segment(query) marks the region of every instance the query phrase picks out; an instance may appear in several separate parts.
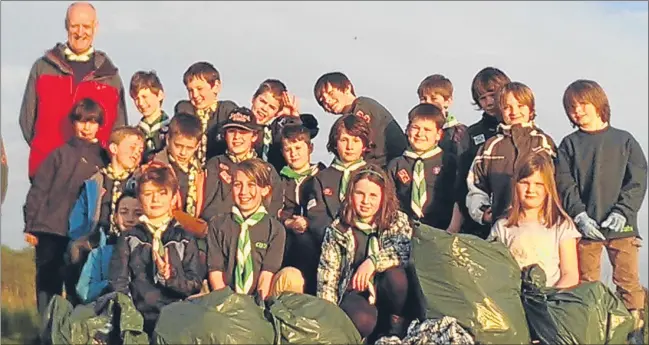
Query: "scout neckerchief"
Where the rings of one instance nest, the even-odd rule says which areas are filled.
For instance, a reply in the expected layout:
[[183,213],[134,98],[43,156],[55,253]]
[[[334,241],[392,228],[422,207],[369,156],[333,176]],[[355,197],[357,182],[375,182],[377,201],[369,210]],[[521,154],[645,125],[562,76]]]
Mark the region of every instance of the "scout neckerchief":
[[64,50],[64,54],[67,60],[69,61],[82,62],[86,62],[90,60],[90,58],[94,52],[94,47],[90,47],[86,52],[79,54],[74,53],[69,47],[70,46],[66,45]]
[[262,124],[263,129],[262,146],[262,159],[266,161],[267,161],[268,157],[268,153],[273,139],[272,135],[272,131],[270,127],[271,125],[278,117],[275,117],[269,121],[264,124]]
[[188,190],[184,207],[186,212],[194,216],[196,210],[197,198],[196,179],[200,170],[198,159],[192,157],[192,158],[187,167],[185,167],[180,164],[169,154],[168,157],[169,161],[174,164],[185,173],[188,177]]
[[365,165],[366,163],[362,158],[352,163],[347,167],[345,165],[342,161],[337,158],[336,157],[330,166],[339,171],[344,172],[339,186],[339,198],[341,201],[344,199],[347,188],[350,178],[351,172],[352,172]]
[[411,207],[413,211],[419,218],[423,218],[423,207],[427,199],[426,184],[423,160],[430,158],[442,151],[439,147],[436,146],[420,155],[408,148],[402,155],[409,158],[415,159],[415,163],[413,169],[413,177],[411,187]]
[[207,148],[207,144],[208,140],[207,136],[208,122],[212,113],[216,111],[218,105],[218,101],[208,107],[203,109],[197,109],[196,114],[199,118],[201,122],[202,129],[202,133],[201,144],[197,151],[197,155],[202,167],[204,167],[206,162]]
[[253,150],[251,150],[243,156],[244,157],[240,159],[235,156],[236,155],[231,154],[229,150],[226,151],[226,156],[234,163],[239,163],[245,161],[249,159],[256,158],[256,152]]
[[249,231],[249,229],[260,222],[268,213],[263,205],[258,208],[256,212],[245,220],[238,207],[233,206],[232,211],[235,220],[240,227],[240,231],[237,244],[237,248],[235,274],[235,293],[248,294],[253,285],[253,268],[252,247]]
[[164,245],[162,241],[162,236],[167,229],[173,217],[168,216],[162,220],[159,224],[153,224],[150,220],[146,215],[141,215],[139,219],[147,230],[150,232],[153,238],[152,243],[152,250],[151,252],[154,271],[154,277],[156,277],[157,267],[155,263],[155,259],[154,252],[157,252],[160,257],[164,258],[165,253],[165,249]]
[[113,217],[116,211],[116,205],[117,201],[122,194],[121,183],[127,179],[130,175],[130,171],[126,170],[122,171],[120,174],[116,174],[113,169],[112,164],[108,164],[110,165],[100,170],[104,175],[113,181],[113,184],[111,194],[111,203],[109,219],[110,219],[110,224],[109,235],[119,235],[120,231],[115,221],[115,217]]
[[296,172],[289,166],[284,166],[281,170],[279,174],[285,176],[290,179],[295,180],[296,184],[295,197],[296,195],[296,202],[299,206],[300,202],[299,198],[300,196],[299,189],[302,182],[309,176],[313,176],[319,172],[319,168],[317,164],[313,164],[308,169],[301,173]]
[[[368,236],[367,254],[366,259],[378,253],[380,249],[378,235],[378,227],[374,224],[368,224],[360,220],[357,220],[354,225],[358,230],[362,232]],[[369,283],[368,290],[370,292],[369,301],[370,305],[374,305],[376,298],[376,290],[374,286],[374,278],[372,278]]]
[[443,129],[449,128],[455,126],[459,123],[455,116],[449,113],[448,112],[446,119],[446,120],[443,126]]
[[145,136],[145,144],[148,150],[155,150],[155,137],[157,133],[161,130],[163,126],[167,125],[169,121],[167,114],[163,110],[161,115],[149,125],[143,117],[138,124],[138,127],[144,132]]

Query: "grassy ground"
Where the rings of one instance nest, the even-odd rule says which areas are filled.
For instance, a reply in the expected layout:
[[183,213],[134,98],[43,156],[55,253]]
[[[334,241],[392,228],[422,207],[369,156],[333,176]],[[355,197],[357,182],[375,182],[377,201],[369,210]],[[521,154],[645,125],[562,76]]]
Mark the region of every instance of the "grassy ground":
[[2,245],[1,252],[1,314],[1,344],[24,344],[32,342],[38,334],[40,322],[36,308],[34,281],[35,269],[33,260],[34,255],[33,250],[29,248],[18,252]]

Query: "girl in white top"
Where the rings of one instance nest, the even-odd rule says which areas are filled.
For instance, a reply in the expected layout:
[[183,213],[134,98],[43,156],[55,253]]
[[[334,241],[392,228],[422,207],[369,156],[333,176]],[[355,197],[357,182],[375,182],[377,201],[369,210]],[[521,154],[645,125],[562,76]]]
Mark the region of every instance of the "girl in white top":
[[565,288],[577,285],[579,279],[576,246],[578,240],[581,236],[571,219],[562,208],[555,185],[553,162],[545,155],[533,154],[525,158],[521,157],[521,162],[516,162],[518,166],[513,180],[514,185],[512,203],[505,218],[500,219],[493,225],[489,238],[498,240],[506,245],[521,268],[537,263],[546,273],[548,287]]

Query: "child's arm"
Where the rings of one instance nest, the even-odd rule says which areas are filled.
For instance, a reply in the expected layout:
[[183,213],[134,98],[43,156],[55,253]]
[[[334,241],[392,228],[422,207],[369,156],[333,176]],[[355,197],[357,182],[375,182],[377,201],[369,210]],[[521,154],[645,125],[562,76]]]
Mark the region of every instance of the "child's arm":
[[313,177],[304,187],[304,192],[305,198],[301,201],[305,203],[304,208],[309,227],[308,231],[320,242],[322,242],[326,228],[334,221],[328,214],[326,205],[324,201],[323,192],[319,178]]
[[404,213],[398,210],[398,214],[389,229],[385,229],[389,233],[383,246],[378,253],[372,255],[368,258],[373,262],[377,272],[383,272],[390,268],[405,265],[408,261],[410,257],[412,230],[408,216]]
[[[76,291],[79,297],[84,304],[89,303],[97,299],[108,285],[108,277],[103,268],[104,255],[111,255],[110,247],[99,247],[91,251],[82,269],[80,277],[76,287]],[[110,249],[107,252],[106,249]]]
[[395,158],[401,156],[407,147],[408,143],[407,138],[403,130],[396,121],[397,120],[393,120],[386,126],[384,134],[385,135],[386,151],[386,162],[388,162]]
[[220,224],[222,217],[212,218],[209,225],[207,240],[207,258],[208,278],[212,291],[220,290],[226,287],[224,272],[225,272],[226,260],[222,242],[222,232],[217,230],[217,228]]
[[129,261],[130,255],[130,248],[128,242],[128,234],[125,232],[119,236],[115,245],[110,262],[109,277],[109,291],[120,292],[130,296],[130,290],[129,286],[131,278],[130,275]]
[[556,162],[556,182],[557,190],[562,201],[563,206],[568,214],[573,218],[586,211],[586,206],[582,201],[580,194],[579,187],[572,173],[572,168],[576,161],[575,153],[570,146],[570,144],[564,139],[561,143],[558,150],[558,154]]
[[220,290],[226,287],[224,276],[224,272],[222,271],[210,271],[208,275],[208,279],[210,284],[211,289],[214,291]]
[[560,263],[559,261],[560,274],[560,278],[554,285],[555,288],[569,288],[579,284],[579,276],[577,250],[577,238],[569,238],[561,241],[559,245]]
[[[272,275],[281,269],[284,254],[286,238],[286,232],[280,223],[271,218],[269,223],[271,228],[269,241],[266,250],[266,254],[261,265],[260,271],[270,273],[272,279]],[[265,291],[267,296],[270,286],[270,279]],[[261,279],[257,286],[261,285]]]
[[338,305],[338,287],[341,271],[342,262],[341,261],[341,254],[334,240],[333,232],[336,231],[333,227],[328,227],[325,232],[325,234],[321,249],[321,254],[317,271],[317,297],[324,299]]
[[636,140],[632,138],[627,142],[627,148],[628,158],[623,181],[617,203],[613,207],[611,213],[616,212],[625,217],[627,222],[636,217],[637,213],[641,206],[647,191],[647,160],[640,146]]
[[196,240],[193,236],[189,236],[189,240],[185,247],[183,260],[178,267],[171,266],[171,278],[162,281],[162,284],[168,288],[186,297],[199,292],[202,286],[202,280],[198,273],[199,258],[198,257],[198,249]]
[[483,158],[484,150],[489,143],[485,143],[479,150],[471,165],[466,181],[468,189],[468,193],[466,197],[466,204],[469,214],[477,223],[482,224],[489,223],[491,220],[484,216],[487,210],[491,205],[490,197],[491,191],[488,183],[485,162]]
[[37,171],[27,195],[24,210],[24,217],[25,225],[24,232],[28,233],[39,229],[33,229],[32,224],[40,210],[48,204],[48,198],[52,186],[57,176],[61,164],[60,151],[56,150],[50,154],[41,165]]
[[258,284],[258,292],[261,298],[264,300],[269,296],[269,294],[274,273],[267,271],[261,271]]
[[452,216],[450,223],[447,229],[448,233],[459,233],[461,229],[464,219],[459,207],[458,202],[454,203],[454,204]]
[[273,216],[279,219],[279,212],[283,206],[283,196],[284,194],[283,185],[280,177],[276,170],[271,166],[269,166],[270,170],[271,186],[271,196],[272,198],[268,209],[268,213]]

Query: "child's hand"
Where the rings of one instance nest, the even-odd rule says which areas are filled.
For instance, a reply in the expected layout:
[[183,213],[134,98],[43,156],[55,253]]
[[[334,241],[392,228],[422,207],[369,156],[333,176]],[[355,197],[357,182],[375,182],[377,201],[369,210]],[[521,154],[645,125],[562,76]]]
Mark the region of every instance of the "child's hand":
[[489,208],[484,211],[482,221],[483,219],[483,224],[488,224],[492,223],[492,210],[490,206]]
[[303,233],[307,230],[308,226],[308,222],[306,218],[302,216],[293,216],[292,220],[293,220],[292,224],[292,228],[295,232],[299,233]]
[[26,242],[30,245],[34,247],[38,245],[38,238],[32,234],[30,233],[25,233],[24,238]]
[[154,251],[154,258],[159,274],[166,280],[171,278],[171,267],[169,257],[169,248],[165,248],[165,252],[164,257],[161,258],[157,251]]
[[280,111],[280,115],[300,116],[299,115],[299,101],[296,96],[288,93],[289,92],[284,92],[282,96],[283,101],[284,105],[283,109]]
[[272,273],[265,271],[261,271],[259,279],[258,288],[257,290],[260,297],[264,300],[266,300],[269,295],[272,281],[273,277]]
[[370,282],[375,272],[375,268],[374,264],[370,259],[366,259],[359,267],[356,272],[352,278],[352,288],[357,291],[361,292],[367,290]]

